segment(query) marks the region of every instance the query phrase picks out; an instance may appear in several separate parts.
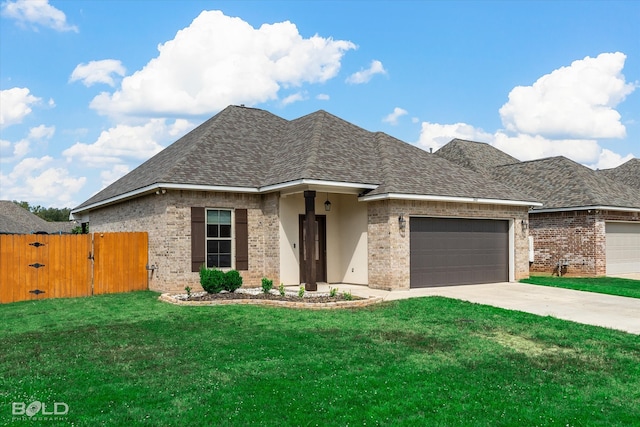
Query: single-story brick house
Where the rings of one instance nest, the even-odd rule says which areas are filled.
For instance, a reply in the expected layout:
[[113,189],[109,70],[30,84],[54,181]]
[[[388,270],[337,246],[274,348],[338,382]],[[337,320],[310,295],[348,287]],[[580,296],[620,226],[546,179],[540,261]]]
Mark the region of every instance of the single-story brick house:
[[149,263],[156,266],[149,288],[170,292],[197,285],[200,265],[239,269],[246,286],[259,286],[262,276],[287,285],[305,283],[311,290],[317,282],[361,284],[384,289],[407,289],[414,287],[517,280],[528,276],[528,210],[540,204],[521,192],[380,132],[369,132],[322,110],[290,121],[263,110],[231,105],[73,210],[72,215],[90,226],[92,231],[147,231],[149,235]]
[[[532,239],[533,253],[530,269],[531,273],[556,273],[583,276],[595,276],[640,273],[640,189],[627,184],[637,182],[639,159],[632,159],[615,172],[596,171],[561,156],[522,162],[485,143],[455,139],[436,152],[437,155],[506,184],[529,195],[543,204],[532,208],[529,215],[529,233]],[[610,179],[615,173],[620,180]]]

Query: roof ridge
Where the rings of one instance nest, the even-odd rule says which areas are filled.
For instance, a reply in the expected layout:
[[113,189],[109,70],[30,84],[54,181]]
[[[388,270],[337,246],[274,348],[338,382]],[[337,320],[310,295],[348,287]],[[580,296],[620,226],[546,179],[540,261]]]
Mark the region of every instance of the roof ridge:
[[306,162],[304,172],[307,176],[311,176],[313,168],[317,163],[319,146],[322,135],[322,131],[325,121],[327,112],[320,110],[310,115],[314,115],[313,122],[312,131],[308,146],[309,148],[308,155],[306,158]]

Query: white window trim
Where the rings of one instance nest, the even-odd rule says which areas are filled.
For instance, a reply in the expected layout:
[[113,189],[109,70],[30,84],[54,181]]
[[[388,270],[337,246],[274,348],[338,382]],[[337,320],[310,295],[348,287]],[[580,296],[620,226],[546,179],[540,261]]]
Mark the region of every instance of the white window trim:
[[208,253],[207,242],[210,240],[226,240],[227,238],[219,239],[221,238],[210,238],[207,236],[208,216],[208,212],[213,210],[222,211],[231,211],[231,238],[230,236],[231,244],[231,267],[215,267],[222,271],[229,271],[235,269],[236,262],[236,250],[235,215],[235,209],[226,207],[206,207],[205,210],[205,237],[204,242],[205,264],[209,269],[208,264]]

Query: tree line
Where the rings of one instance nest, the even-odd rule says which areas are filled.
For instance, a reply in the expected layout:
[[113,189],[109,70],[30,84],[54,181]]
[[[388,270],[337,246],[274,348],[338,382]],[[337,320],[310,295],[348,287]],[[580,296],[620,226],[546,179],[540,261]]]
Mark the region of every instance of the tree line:
[[18,205],[45,220],[51,222],[69,221],[69,217],[71,209],[69,208],[46,208],[39,205],[31,205],[25,201],[14,201],[13,202]]

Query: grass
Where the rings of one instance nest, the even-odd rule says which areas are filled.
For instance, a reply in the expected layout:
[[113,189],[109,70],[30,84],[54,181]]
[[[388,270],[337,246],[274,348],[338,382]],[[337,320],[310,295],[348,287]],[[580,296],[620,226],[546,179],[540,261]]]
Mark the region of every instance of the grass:
[[528,279],[521,280],[522,283],[526,283],[540,285],[563,288],[585,291],[636,298],[640,298],[640,280],[607,277],[587,278],[557,277],[553,276],[533,276]]
[[631,334],[438,297],[402,300],[360,310],[312,311],[250,306],[181,307],[158,302],[154,292],[138,292],[83,298],[14,303],[0,306],[0,424],[36,425],[33,419],[12,418],[12,402],[45,402],[65,402],[70,411],[59,420],[46,420],[42,425],[113,426],[189,426],[426,425],[444,426],[547,425],[634,425],[640,418],[640,337]]

